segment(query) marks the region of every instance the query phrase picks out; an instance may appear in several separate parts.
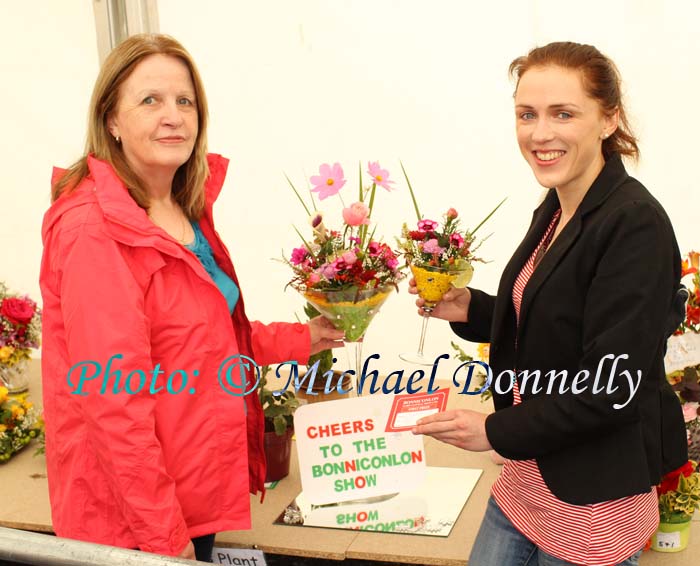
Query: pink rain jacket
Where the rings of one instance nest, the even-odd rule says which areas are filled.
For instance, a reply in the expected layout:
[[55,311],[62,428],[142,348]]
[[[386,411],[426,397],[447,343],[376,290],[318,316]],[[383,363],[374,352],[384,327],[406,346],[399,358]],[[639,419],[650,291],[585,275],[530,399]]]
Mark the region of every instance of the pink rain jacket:
[[[73,193],[62,195],[46,213],[43,225],[44,250],[40,280],[43,299],[43,342],[42,367],[48,477],[54,530],[59,536],[176,556],[192,537],[224,531],[250,528],[249,493],[264,489],[265,461],[262,445],[263,415],[257,395],[235,396],[225,393],[216,377],[221,362],[240,352],[260,364],[309,359],[310,339],[307,325],[287,323],[263,324],[247,320],[242,296],[231,317],[225,299],[195,256],[150,221],[144,210],[137,206],[109,164],[89,157],[90,174]],[[209,155],[210,176],[206,185],[206,209],[200,224],[220,267],[238,284],[230,257],[213,226],[212,206],[221,189],[229,160],[217,155]],[[233,368],[229,381],[241,384],[240,370]]]

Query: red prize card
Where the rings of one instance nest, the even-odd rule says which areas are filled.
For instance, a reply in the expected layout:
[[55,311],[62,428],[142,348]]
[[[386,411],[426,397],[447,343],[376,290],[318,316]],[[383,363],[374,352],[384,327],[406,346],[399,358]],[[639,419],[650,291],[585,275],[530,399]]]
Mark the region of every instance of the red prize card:
[[426,416],[445,410],[449,393],[449,389],[441,389],[431,393],[399,395],[395,396],[389,419],[386,428],[386,432],[394,432],[411,430],[418,420]]

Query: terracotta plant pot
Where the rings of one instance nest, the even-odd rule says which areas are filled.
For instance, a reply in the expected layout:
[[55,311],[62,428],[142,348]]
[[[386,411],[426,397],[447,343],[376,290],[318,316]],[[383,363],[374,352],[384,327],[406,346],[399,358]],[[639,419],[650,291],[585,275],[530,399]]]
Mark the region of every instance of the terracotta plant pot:
[[279,436],[273,431],[264,433],[264,448],[267,461],[267,469],[265,482],[277,481],[287,476],[289,473],[291,454],[291,442],[294,431],[289,427],[284,435]]
[[682,516],[672,522],[661,522],[656,533],[652,537],[652,550],[663,552],[679,552],[683,550],[687,547],[689,541],[691,516]]

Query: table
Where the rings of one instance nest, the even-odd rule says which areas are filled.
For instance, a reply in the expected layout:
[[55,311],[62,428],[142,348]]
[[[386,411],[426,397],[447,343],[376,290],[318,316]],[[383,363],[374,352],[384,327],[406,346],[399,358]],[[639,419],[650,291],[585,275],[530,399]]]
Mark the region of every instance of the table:
[[[301,490],[296,456],[294,452],[289,476],[280,482],[276,488],[268,491],[263,504],[251,495],[252,527],[250,531],[222,532],[217,537],[217,546],[261,549],[267,553],[342,560],[346,558],[442,566],[464,566],[478,530],[489,495],[489,488],[500,472],[500,467],[492,463],[487,453],[471,453],[425,438],[427,463],[432,466],[479,468],[485,470],[448,537],[437,537],[275,525],[273,521]],[[51,533],[51,524],[44,456],[33,457],[37,443],[33,443],[0,468],[0,526]],[[640,566],[678,566],[695,564],[700,553],[700,518],[697,514],[691,526],[691,542],[684,552],[673,554],[645,552],[640,561]],[[30,367],[30,398],[37,407],[41,407],[40,360],[32,360]],[[471,396],[451,395],[447,408],[464,407],[487,412],[491,407]]]

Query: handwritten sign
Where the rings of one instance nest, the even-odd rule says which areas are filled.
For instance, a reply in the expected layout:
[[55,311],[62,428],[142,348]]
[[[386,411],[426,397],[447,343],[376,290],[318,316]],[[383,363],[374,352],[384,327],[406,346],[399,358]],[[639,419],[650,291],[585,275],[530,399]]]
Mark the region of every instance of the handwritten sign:
[[301,481],[304,494],[313,505],[320,505],[354,500],[400,492],[404,489],[421,484],[425,478],[426,463],[422,436],[415,436],[409,432],[385,432],[394,398],[386,394],[356,398],[350,398],[306,405],[296,411],[294,418]]
[[214,547],[212,554],[213,563],[218,564],[224,564],[230,566],[266,566],[266,561],[263,552],[259,550],[247,549]]
[[681,547],[681,533],[676,531],[677,532],[665,532],[657,531],[655,535],[656,539],[656,546],[661,549],[672,549]]
[[669,373],[683,369],[687,367],[700,364],[700,334],[691,333],[687,333],[682,335],[671,336],[667,343],[667,350],[664,361],[666,372]]

